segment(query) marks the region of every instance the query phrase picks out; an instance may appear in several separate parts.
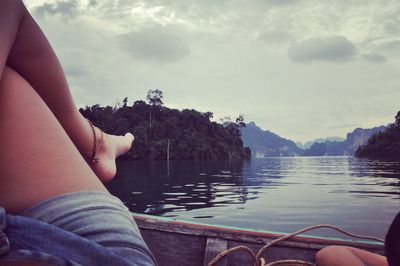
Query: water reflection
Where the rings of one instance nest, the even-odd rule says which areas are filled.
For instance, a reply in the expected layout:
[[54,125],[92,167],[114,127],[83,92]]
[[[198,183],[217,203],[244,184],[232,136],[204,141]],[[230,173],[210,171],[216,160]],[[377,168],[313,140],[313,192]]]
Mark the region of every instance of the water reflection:
[[259,193],[264,193],[266,189],[275,189],[280,186],[301,185],[327,186],[331,187],[330,193],[348,193],[353,194],[357,197],[393,197],[398,199],[400,195],[400,164],[396,162],[390,162],[363,160],[351,157],[331,157],[297,158],[289,157],[287,158],[268,158],[260,160],[246,161],[170,161],[168,166],[167,161],[139,161],[129,162],[123,161],[118,163],[118,175],[108,186],[112,193],[122,199],[129,206],[130,210],[135,212],[160,215],[173,211],[183,211],[201,208],[220,207],[229,204],[243,204],[250,200],[257,199]]
[[358,188],[347,192],[355,194],[359,197],[369,198],[374,197],[391,197],[394,199],[400,199],[400,163],[391,161],[380,161],[364,160],[349,157],[348,162],[351,176],[354,176],[354,185]]
[[113,194],[122,199],[132,211],[142,213],[158,215],[164,215],[170,212],[179,212],[202,208],[219,207],[229,204],[243,204],[249,199],[256,199],[258,192],[250,188],[251,182],[243,182],[243,170],[246,166],[246,162],[242,161],[222,161],[206,162],[184,161],[170,161],[168,166],[166,161],[136,161],[134,162],[118,162],[118,174],[114,181],[107,185]]
[[361,160],[351,157],[293,157],[291,158],[275,158],[257,159],[250,161],[170,161],[169,165],[164,161],[148,161],[118,162],[118,176],[107,185],[112,193],[123,200],[130,210],[134,212],[191,219],[201,219],[206,221],[237,226],[243,226],[282,231],[293,231],[305,226],[321,223],[335,224],[362,234],[371,234],[371,229],[378,236],[384,236],[388,225],[399,209],[400,189],[400,164],[396,162]]

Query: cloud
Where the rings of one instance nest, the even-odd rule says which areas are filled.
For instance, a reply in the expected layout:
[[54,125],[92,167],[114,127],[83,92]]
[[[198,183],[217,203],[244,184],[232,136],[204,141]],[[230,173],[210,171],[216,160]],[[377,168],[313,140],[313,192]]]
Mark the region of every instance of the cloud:
[[302,1],[303,0],[264,0],[265,2],[266,3],[270,5],[279,6],[291,5],[296,4]]
[[392,40],[394,41],[385,42],[379,45],[380,48],[388,51],[393,51],[398,52],[400,48],[400,40]]
[[290,33],[282,31],[268,31],[261,33],[258,37],[258,39],[264,41],[268,44],[284,44],[289,42],[293,40],[294,38]]
[[[36,18],[64,65],[75,99],[79,106],[95,104],[113,104],[115,99],[122,99],[127,95],[131,101],[144,98],[148,89],[161,88],[165,93],[167,106],[214,111],[216,117],[243,113],[267,129],[280,132],[290,138],[304,140],[333,135],[343,135],[352,128],[339,128],[346,124],[361,125],[366,121],[373,121],[364,114],[372,114],[376,117],[388,117],[387,122],[393,121],[393,114],[398,111],[399,81],[400,38],[396,28],[389,25],[399,14],[400,0],[387,0],[384,5],[379,1],[346,1],[258,0],[254,1],[202,0],[24,0],[30,10],[40,14]],[[372,65],[371,61],[379,62],[379,55],[384,56],[391,64]],[[358,62],[349,64],[317,63],[321,61],[330,62],[345,62],[351,60]],[[339,119],[329,114],[339,112],[345,119]],[[293,62],[313,62],[318,64],[295,64]],[[355,107],[350,110],[344,110],[343,105]],[[371,106],[376,106],[376,111],[371,112]],[[249,94],[249,88],[255,91]]]
[[367,53],[362,55],[363,59],[364,59],[371,62],[376,63],[384,63],[386,60],[387,59],[383,56],[379,54],[375,53]]
[[37,7],[33,10],[34,15],[39,16],[37,17],[42,17],[47,14],[54,15],[59,14],[67,17],[71,17],[76,15],[77,14],[78,4],[79,4],[77,0],[68,0],[64,1],[59,1],[52,3],[45,3]]
[[345,37],[341,36],[332,36],[332,37],[309,39],[299,42],[292,44],[289,48],[288,53],[291,60],[295,62],[308,63],[308,62],[317,61],[342,62],[349,61],[353,59],[357,52],[356,48],[352,42]]
[[64,71],[67,77],[72,78],[86,77],[90,75],[90,74],[87,69],[82,66],[78,64],[72,64],[64,63],[63,66]]
[[98,0],[89,0],[88,5],[89,6],[96,6],[98,4]]
[[172,27],[154,26],[137,31],[130,32],[121,36],[120,40],[123,48],[132,55],[137,58],[146,59],[162,62],[173,62],[181,60],[190,54],[190,47],[187,40],[177,33],[180,31]]

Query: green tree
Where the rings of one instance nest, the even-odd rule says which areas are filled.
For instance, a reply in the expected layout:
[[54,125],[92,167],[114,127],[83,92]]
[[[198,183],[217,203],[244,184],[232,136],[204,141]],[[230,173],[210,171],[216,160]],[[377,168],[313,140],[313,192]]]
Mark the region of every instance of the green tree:
[[[201,113],[195,110],[186,109],[182,111],[165,107],[152,101],[153,105],[144,101],[135,101],[132,106],[127,106],[127,97],[123,102],[114,108],[109,106],[103,107],[97,105],[80,109],[81,113],[106,132],[112,134],[124,134],[129,131],[135,136],[135,140],[132,150],[122,158],[129,159],[138,159],[142,160],[165,159],[169,139],[170,141],[170,159],[174,160],[179,159],[197,159],[204,160],[227,159],[241,159],[250,157],[250,150],[243,147],[238,128],[243,121],[240,117],[233,122],[230,119],[228,124],[221,124],[209,120],[212,116],[212,112]],[[148,123],[149,113],[152,113],[152,126]]]
[[246,123],[244,121],[244,117],[242,114],[240,115],[236,118],[236,123],[238,127],[246,127]]
[[395,121],[392,125],[388,126],[386,130],[378,133],[374,135],[368,140],[367,144],[359,147],[355,153],[356,157],[364,157],[374,159],[384,159],[400,161],[400,110],[395,117]]
[[150,90],[148,91],[146,99],[147,99],[149,104],[153,106],[162,106],[163,104],[162,100],[163,98],[163,92],[160,90],[156,89],[154,90]]
[[163,93],[161,90],[155,89],[157,90],[149,90],[146,98],[151,106],[149,113],[149,122],[150,128],[152,128],[153,122],[153,115],[154,111],[158,109],[158,107],[162,107],[163,103],[162,101],[163,97]]
[[396,116],[395,119],[395,126],[400,127],[400,111],[399,111]]

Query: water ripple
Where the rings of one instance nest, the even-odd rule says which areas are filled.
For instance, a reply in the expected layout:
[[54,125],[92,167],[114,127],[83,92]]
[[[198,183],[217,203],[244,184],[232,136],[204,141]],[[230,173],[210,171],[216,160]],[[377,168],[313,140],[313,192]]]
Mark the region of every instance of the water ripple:
[[[145,162],[118,162],[118,176],[107,186],[114,195],[121,198],[131,211],[187,219],[208,219],[216,223],[282,231],[293,231],[304,225],[323,223],[335,224],[346,229],[354,229],[355,224],[360,226],[361,233],[370,234],[375,232],[379,236],[384,236],[388,225],[399,209],[400,189],[400,163],[394,162],[360,160],[350,157],[326,157],[296,158],[270,158],[248,161],[197,162],[185,161],[171,161],[168,169],[165,161],[154,162],[150,165]],[[373,221],[373,225],[364,222]]]

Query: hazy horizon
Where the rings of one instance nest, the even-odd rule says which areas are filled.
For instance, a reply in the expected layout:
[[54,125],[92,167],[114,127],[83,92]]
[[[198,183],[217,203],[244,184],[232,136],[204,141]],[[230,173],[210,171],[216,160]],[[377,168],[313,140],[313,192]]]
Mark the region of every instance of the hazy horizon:
[[400,88],[400,1],[343,0],[331,1],[304,0],[204,1],[151,0],[143,1],[119,0],[65,0],[60,1],[38,0],[26,0],[25,2],[57,53],[64,68],[75,100],[78,106],[98,104],[110,106],[128,96],[129,104],[137,100],[144,100],[148,89],[161,89],[164,93],[166,106],[179,109],[195,109],[202,112],[211,111],[216,119],[228,116],[234,118],[243,113],[246,122],[254,121],[264,130],[269,130],[287,139],[303,142],[333,136],[343,137],[356,128],[370,128],[391,123],[399,110]]

